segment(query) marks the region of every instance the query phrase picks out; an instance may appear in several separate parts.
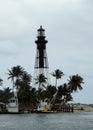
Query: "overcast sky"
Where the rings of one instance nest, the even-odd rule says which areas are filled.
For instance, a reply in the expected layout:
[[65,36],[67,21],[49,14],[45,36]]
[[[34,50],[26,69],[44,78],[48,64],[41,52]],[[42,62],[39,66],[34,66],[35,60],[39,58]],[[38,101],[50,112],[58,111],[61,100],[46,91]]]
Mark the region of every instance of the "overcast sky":
[[78,92],[74,94],[74,102],[87,103],[93,103],[93,56],[93,18],[93,0],[37,0],[0,0],[0,76],[4,81],[3,87],[9,87],[13,85],[7,80],[8,75],[6,74],[11,67],[18,65],[20,65],[25,68],[25,70],[33,76],[36,48],[35,42],[37,34],[37,30],[41,24],[46,31],[46,38],[48,41],[47,48],[47,52],[49,64],[49,70],[51,74],[55,69],[59,69],[63,71],[66,75],[58,82],[64,84],[70,76],[74,74],[78,74],[84,78],[85,83],[83,86],[83,90]]

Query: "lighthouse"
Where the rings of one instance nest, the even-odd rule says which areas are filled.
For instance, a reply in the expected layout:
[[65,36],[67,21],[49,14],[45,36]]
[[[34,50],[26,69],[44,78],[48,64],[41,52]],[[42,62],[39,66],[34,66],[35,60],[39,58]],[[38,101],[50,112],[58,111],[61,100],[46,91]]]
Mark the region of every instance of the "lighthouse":
[[[38,87],[38,84],[36,84],[36,81],[37,77],[40,77],[38,76],[42,74],[46,79],[46,83],[45,86],[49,85],[50,84],[49,69],[48,60],[46,50],[46,44],[49,42],[46,40],[45,33],[45,29],[41,28],[43,27],[41,25],[40,27],[37,31],[37,39],[35,40],[36,46],[36,55],[35,59],[34,72],[34,78],[33,83],[34,87]],[[41,89],[43,89],[43,86],[41,86]]]

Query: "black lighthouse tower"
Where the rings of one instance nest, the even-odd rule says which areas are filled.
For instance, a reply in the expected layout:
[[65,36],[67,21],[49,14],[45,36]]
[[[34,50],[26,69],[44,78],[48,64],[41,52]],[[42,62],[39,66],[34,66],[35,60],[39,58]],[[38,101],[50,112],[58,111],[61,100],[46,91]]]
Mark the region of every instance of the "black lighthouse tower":
[[45,38],[45,29],[41,28],[43,27],[41,25],[40,28],[36,31],[38,32],[37,39],[35,42],[36,44],[36,56],[35,60],[34,73],[34,87],[36,84],[35,83],[35,79],[41,74],[43,74],[47,79],[47,85],[50,83],[49,72],[48,60],[46,50],[46,43],[48,42]]

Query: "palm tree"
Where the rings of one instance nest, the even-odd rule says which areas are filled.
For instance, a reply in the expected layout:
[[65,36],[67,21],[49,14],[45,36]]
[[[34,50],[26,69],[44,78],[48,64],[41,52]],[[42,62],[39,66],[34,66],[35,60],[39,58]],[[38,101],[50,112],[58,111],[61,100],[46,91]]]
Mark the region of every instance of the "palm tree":
[[63,100],[67,94],[70,93],[68,86],[65,82],[64,84],[59,86],[58,89],[58,94],[61,99],[63,96]]
[[23,74],[23,76],[22,74],[20,78],[16,80],[15,85],[16,87],[17,85],[17,89],[19,89],[18,86],[20,87],[22,84],[29,85],[30,85],[31,81],[31,75],[24,71]]
[[31,80],[31,75],[24,71],[22,76],[21,77],[21,78],[16,80],[15,85],[17,86],[18,92],[18,96],[19,102],[25,103],[29,104],[27,103],[30,103],[30,92],[31,88],[30,84]]
[[23,74],[24,70],[21,66],[15,66],[11,68],[12,69],[7,71],[9,71],[8,75],[9,75],[8,79],[12,78],[10,79],[14,78],[18,78]]
[[30,85],[27,84],[22,82],[21,80],[20,85],[20,86],[18,90],[18,99],[19,103],[28,104],[30,104],[30,100],[31,94],[30,96],[31,92],[31,89]]
[[71,94],[70,93],[66,95],[64,99],[64,103],[66,103],[73,100],[73,98]]
[[49,85],[48,87],[47,85],[46,94],[46,98],[47,98],[51,101],[54,95],[57,91],[56,87],[51,85]]
[[31,80],[32,76],[26,72],[24,72],[21,78],[23,82],[30,85]]
[[34,80],[36,80],[36,84],[39,84],[39,90],[41,88],[42,90],[42,86],[44,88],[46,88],[45,85],[47,81],[46,82],[47,78],[42,74],[41,74]]
[[68,101],[72,101],[73,98],[72,97],[68,84],[64,83],[64,84],[58,87],[58,94],[59,98],[61,98],[63,103],[67,103]]
[[9,73],[7,74],[9,75],[8,79],[11,79],[11,82],[13,82],[13,92],[14,90],[16,80],[18,80],[22,75],[24,71],[24,69],[20,66],[15,66],[17,67],[12,67],[11,70],[8,70]]
[[16,80],[20,78],[22,77],[20,76],[22,76],[24,72],[24,68],[22,68],[22,67],[18,65],[19,66],[14,67],[15,69],[15,74],[14,72]]
[[4,88],[3,93],[3,99],[4,103],[8,103],[10,98],[13,96],[13,93],[12,93],[10,88],[8,87],[6,88]]
[[45,98],[45,94],[44,89],[46,89],[45,84],[47,83],[47,79],[43,74],[39,74],[41,75],[37,76],[36,80],[35,78],[36,82],[35,83],[39,85],[37,93],[38,99],[39,100],[44,99]]
[[14,92],[14,87],[15,87],[14,83],[15,71],[16,68],[14,67],[12,68],[10,68],[12,69],[7,71],[10,73],[6,73],[10,76],[7,78],[12,80],[10,81],[13,82],[13,90]]
[[2,83],[3,81],[0,77],[0,86],[2,86]]
[[64,74],[61,70],[57,69],[52,73],[52,76],[56,78],[55,83],[56,88],[57,86],[57,80],[61,78]]
[[37,97],[38,97],[36,88],[32,88],[30,92],[30,103],[34,106],[36,106],[38,102]]
[[83,79],[83,78],[77,74],[77,75],[70,76],[68,82],[69,80],[68,85],[71,92],[76,92],[78,89],[81,90],[83,89],[81,85],[83,82],[84,84]]
[[0,90],[0,102],[7,103],[8,103],[10,98],[12,97],[13,93],[12,93],[10,88],[8,87],[6,88],[5,88],[2,90]]

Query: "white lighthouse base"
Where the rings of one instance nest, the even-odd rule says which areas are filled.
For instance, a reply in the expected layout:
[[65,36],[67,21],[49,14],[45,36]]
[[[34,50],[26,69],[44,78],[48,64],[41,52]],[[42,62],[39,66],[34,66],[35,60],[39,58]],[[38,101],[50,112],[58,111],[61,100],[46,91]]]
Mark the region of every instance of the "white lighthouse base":
[[39,105],[37,109],[37,112],[42,112],[40,113],[44,112],[42,113],[51,112],[51,105],[47,103],[46,99],[45,101],[43,101],[41,100]]

